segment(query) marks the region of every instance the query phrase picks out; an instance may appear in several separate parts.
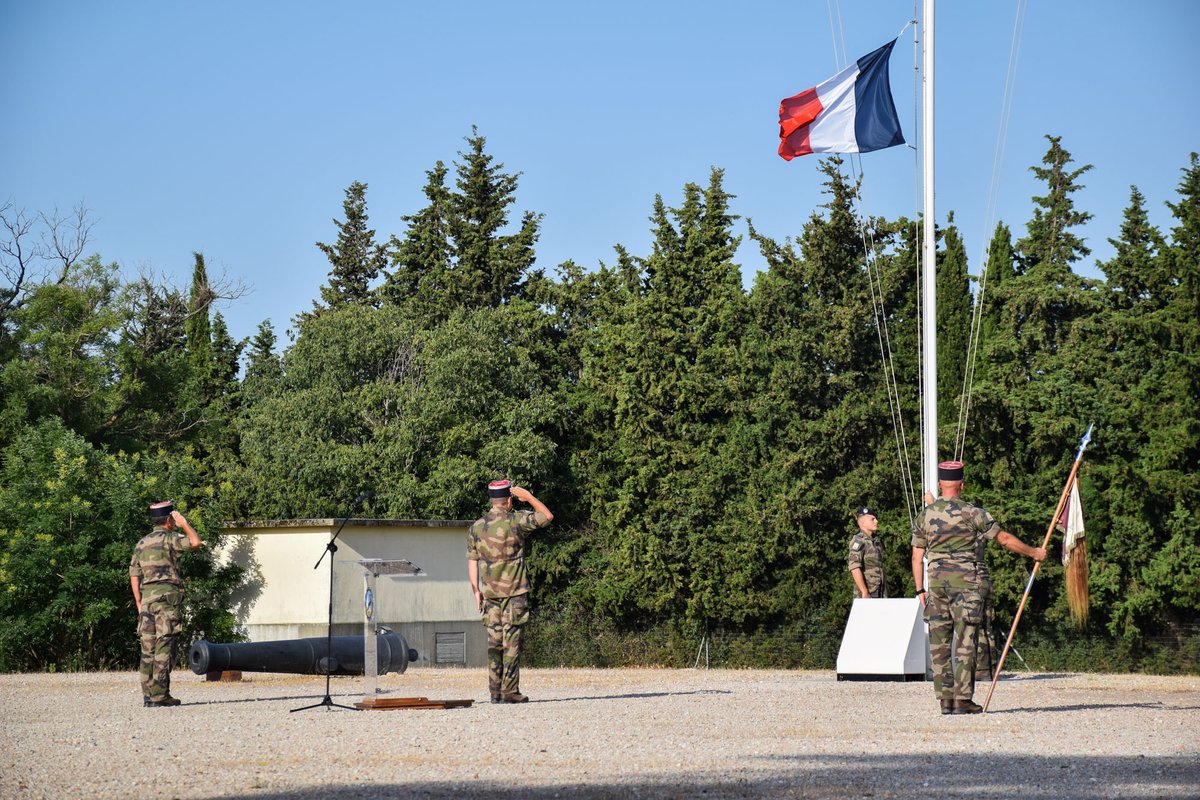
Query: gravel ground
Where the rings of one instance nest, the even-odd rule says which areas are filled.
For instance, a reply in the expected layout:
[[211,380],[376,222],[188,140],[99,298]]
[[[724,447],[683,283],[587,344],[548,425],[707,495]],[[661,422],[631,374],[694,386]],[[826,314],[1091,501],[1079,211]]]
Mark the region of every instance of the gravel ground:
[[[986,716],[940,716],[929,683],[836,682],[832,672],[645,670],[524,670],[522,687],[534,702],[521,706],[490,704],[482,669],[415,669],[380,679],[386,697],[472,698],[475,706],[450,710],[345,711],[324,708],[288,713],[323,698],[321,677],[249,674],[239,683],[211,683],[186,671],[173,675],[173,693],[185,703],[177,708],[142,708],[136,673],[0,675],[0,797],[7,798],[428,798],[737,798],[750,797],[1195,798],[1200,796],[1200,677],[1023,673],[1000,682]],[[335,678],[331,690],[335,701],[348,704],[361,699],[361,678]]]

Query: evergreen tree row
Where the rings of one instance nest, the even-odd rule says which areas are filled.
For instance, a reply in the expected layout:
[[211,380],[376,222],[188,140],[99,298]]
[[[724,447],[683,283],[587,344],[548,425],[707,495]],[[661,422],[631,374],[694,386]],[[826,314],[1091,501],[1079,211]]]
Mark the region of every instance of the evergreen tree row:
[[[189,293],[141,281],[125,284],[97,256],[68,266],[60,279],[12,287],[0,309],[0,442],[5,476],[0,498],[0,669],[129,665],[135,657],[125,564],[141,529],[141,505],[166,491],[200,511],[205,537],[218,536],[219,520],[339,516],[345,499],[370,486],[373,517],[472,519],[480,513],[483,484],[502,475],[534,487],[556,511],[556,525],[533,545],[536,655],[543,663],[681,663],[706,629],[745,638],[737,663],[830,666],[853,592],[843,563],[856,506],[879,507],[892,595],[912,593],[908,545],[919,449],[917,234],[912,220],[862,219],[840,159],[822,162],[826,201],[793,237],[779,240],[747,226],[767,265],[748,292],[743,287],[735,204],[718,169],[671,201],[653,198],[649,253],[616,248],[614,260],[589,270],[567,261],[550,276],[534,265],[541,215],[517,209],[519,175],[504,171],[475,131],[451,168],[439,161],[426,175],[425,204],[384,242],[369,225],[366,183],[348,186],[333,244],[316,244],[330,262],[329,280],[282,350],[269,320],[248,343],[231,339],[199,253]],[[1019,241],[1002,222],[989,245],[985,275],[969,277],[965,244],[951,214],[939,235],[939,434],[944,456],[961,436],[970,496],[1026,541],[1040,541],[1084,429],[1098,426],[1082,474],[1093,597],[1090,631],[1072,629],[1057,561],[1047,562],[1025,621],[1035,651],[1059,667],[1071,653],[1092,667],[1196,670],[1200,659],[1200,547],[1194,510],[1200,502],[1200,166],[1194,153],[1182,170],[1169,232],[1156,229],[1135,186],[1100,281],[1074,271],[1090,253],[1078,230],[1091,215],[1075,206],[1084,174],[1057,138],[1048,136],[1049,150],[1034,172],[1044,186]],[[242,576],[198,553],[187,569],[197,580],[188,622],[194,635],[234,636],[231,592]],[[1027,564],[996,547],[989,553],[1002,625],[1024,587]],[[756,649],[766,636],[790,647],[783,657]]]

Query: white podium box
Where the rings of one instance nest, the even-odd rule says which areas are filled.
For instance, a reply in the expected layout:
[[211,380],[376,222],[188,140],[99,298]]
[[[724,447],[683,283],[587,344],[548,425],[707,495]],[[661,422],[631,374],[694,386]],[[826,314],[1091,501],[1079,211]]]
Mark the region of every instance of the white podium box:
[[856,598],[853,603],[837,659],[837,680],[889,680],[900,681],[925,680],[930,667],[928,637],[920,601],[916,598],[892,598],[872,599]]

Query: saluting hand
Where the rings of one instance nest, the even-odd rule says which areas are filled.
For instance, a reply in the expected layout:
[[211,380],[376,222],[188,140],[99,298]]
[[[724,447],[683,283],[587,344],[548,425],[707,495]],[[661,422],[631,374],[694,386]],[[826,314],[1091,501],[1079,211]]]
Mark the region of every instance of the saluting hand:
[[523,502],[528,502],[533,496],[529,491],[520,486],[513,485],[510,489],[512,496]]

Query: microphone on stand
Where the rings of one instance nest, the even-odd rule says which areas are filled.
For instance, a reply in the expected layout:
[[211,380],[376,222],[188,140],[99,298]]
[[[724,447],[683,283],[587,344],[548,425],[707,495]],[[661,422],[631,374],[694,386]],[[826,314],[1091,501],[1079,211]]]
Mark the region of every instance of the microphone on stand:
[[[325,694],[321,702],[290,710],[294,712],[320,707],[330,708],[335,707],[351,710],[358,710],[353,707],[334,703],[330,694],[330,676],[336,668],[336,660],[333,656],[332,633],[334,589],[334,556],[338,548],[335,542],[348,521],[348,516],[343,518],[328,543],[318,562],[314,565],[314,569],[318,568],[325,556],[329,554],[329,593],[325,657],[317,661],[318,669],[324,671],[326,676]],[[353,498],[351,508],[357,508],[364,502],[374,497],[374,491],[366,491]]]

